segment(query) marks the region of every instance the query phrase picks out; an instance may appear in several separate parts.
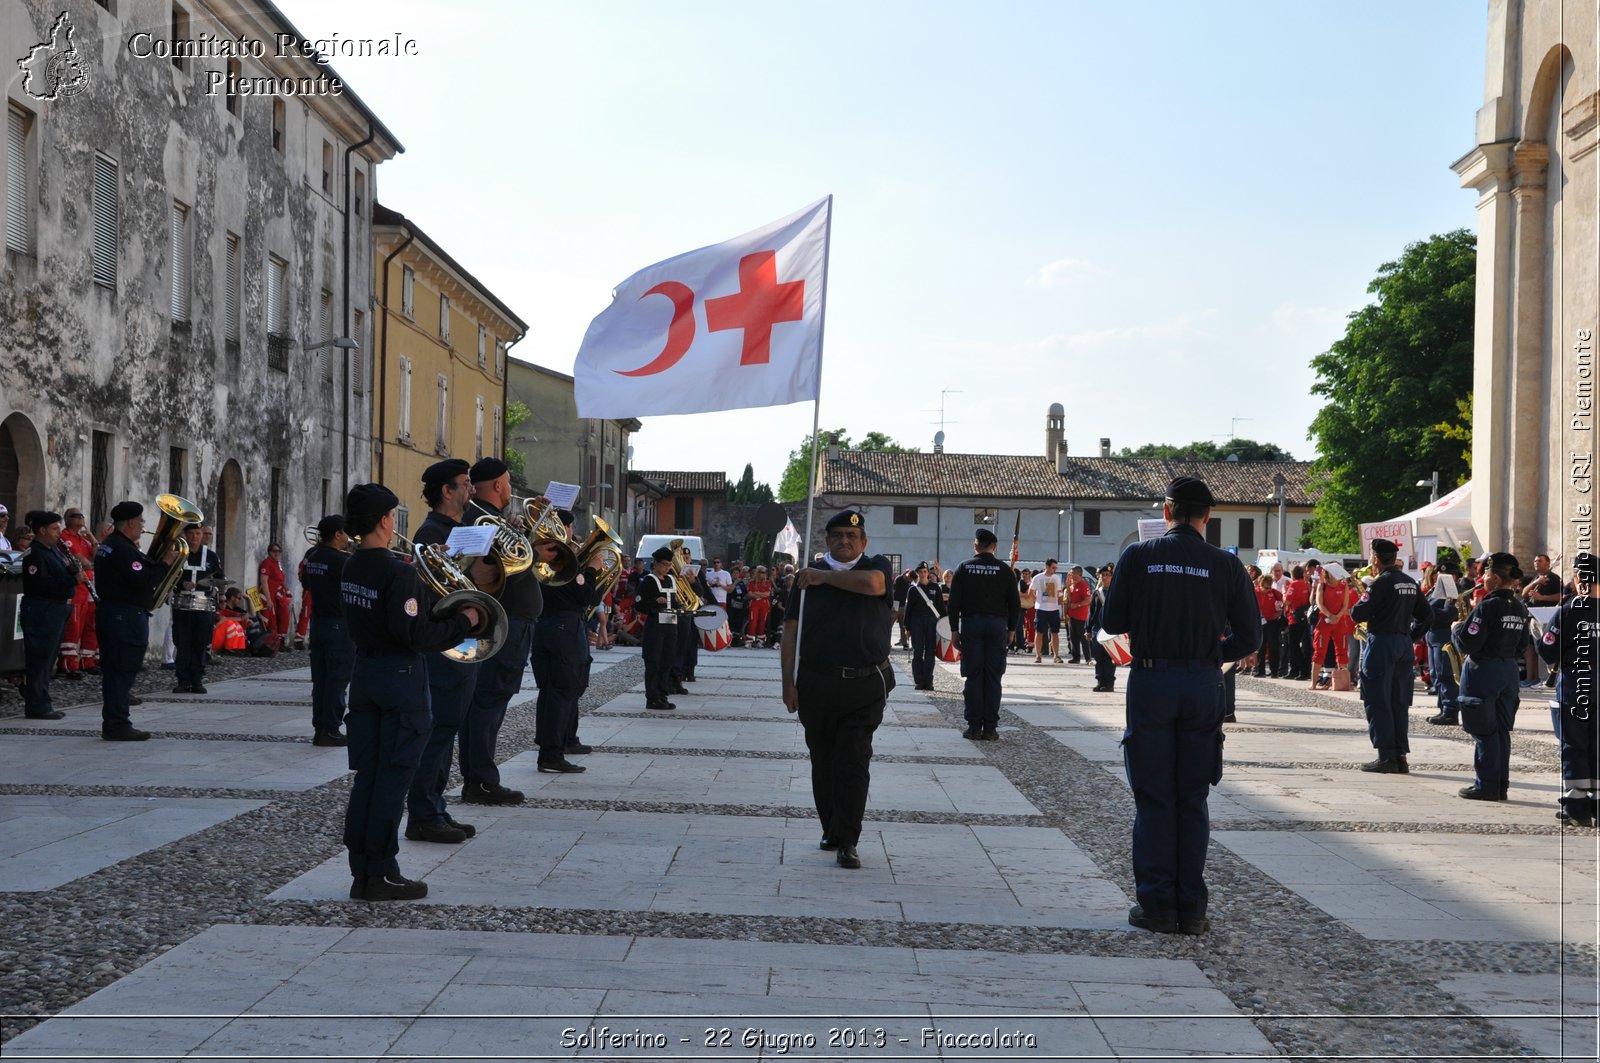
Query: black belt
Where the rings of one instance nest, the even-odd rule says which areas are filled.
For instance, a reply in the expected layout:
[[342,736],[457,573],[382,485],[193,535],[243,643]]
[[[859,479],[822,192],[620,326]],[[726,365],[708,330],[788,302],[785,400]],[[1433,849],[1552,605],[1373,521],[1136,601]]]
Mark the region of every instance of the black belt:
[[1135,658],[1132,663],[1133,668],[1142,670],[1195,671],[1220,668],[1219,662],[1211,659],[1176,659],[1154,658]]
[[823,666],[802,661],[802,668],[832,677],[836,676],[843,679],[857,679],[880,674],[888,664],[887,660],[877,665],[861,667]]
[[372,649],[368,648],[357,648],[356,657],[367,659],[390,657],[396,657],[409,659],[417,655],[410,651],[393,648]]

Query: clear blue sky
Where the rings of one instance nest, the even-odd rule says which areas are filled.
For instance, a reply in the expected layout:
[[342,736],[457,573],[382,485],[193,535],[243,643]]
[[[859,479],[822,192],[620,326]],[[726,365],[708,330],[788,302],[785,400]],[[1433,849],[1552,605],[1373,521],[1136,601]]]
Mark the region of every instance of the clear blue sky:
[[[821,422],[930,448],[942,389],[947,388],[947,450],[1041,454],[1045,408],[1063,401],[1072,450],[1201,439],[1237,432],[1312,457],[1305,431],[1317,410],[1308,360],[1336,338],[1378,267],[1415,239],[1474,223],[1476,194],[1460,189],[1448,164],[1473,147],[1474,111],[1482,104],[1486,0],[1342,3],[814,3],[782,9],[744,3],[469,3],[281,0],[281,7],[308,37],[407,34],[420,42],[415,58],[337,60],[334,65],[409,149],[378,172],[378,198],[416,220],[533,326],[513,355],[568,372],[585,329],[621,279],[649,263],[747,231],[830,193],[836,196]],[[810,403],[757,411],[648,419],[635,438],[635,468],[754,470],[773,484],[813,418]]]

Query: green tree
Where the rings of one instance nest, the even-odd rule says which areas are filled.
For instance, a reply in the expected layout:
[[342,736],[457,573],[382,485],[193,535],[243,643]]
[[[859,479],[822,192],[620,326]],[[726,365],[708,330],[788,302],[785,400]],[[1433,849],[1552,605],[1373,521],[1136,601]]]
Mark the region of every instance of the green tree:
[[1163,444],[1147,444],[1134,449],[1124,447],[1119,452],[1118,457],[1153,458],[1172,460],[1211,461],[1225,460],[1236,455],[1239,461],[1295,461],[1291,454],[1274,444],[1258,442],[1250,439],[1238,438],[1228,442],[1198,441],[1182,446]]
[[1462,444],[1470,450],[1470,407],[1464,408],[1472,384],[1476,238],[1463,228],[1408,245],[1398,260],[1384,263],[1367,289],[1377,300],[1350,315],[1344,336],[1311,362],[1318,376],[1311,392],[1328,400],[1309,427],[1319,455],[1312,469],[1321,494],[1303,542],[1324,550],[1347,550],[1358,545],[1358,523],[1393,517],[1426,501],[1414,484],[1438,471],[1442,488],[1461,483],[1471,472]]
[[[810,470],[812,437],[808,434],[804,437],[799,448],[791,452],[778,489],[778,501],[791,502],[806,499],[810,492]],[[867,451],[904,453],[917,452],[917,448],[900,445],[880,431],[869,431],[859,444],[852,444],[845,429],[820,432],[823,445],[827,445],[829,440],[835,441],[840,448]]]
[[526,457],[521,451],[510,446],[509,441],[515,429],[531,417],[531,409],[524,403],[519,400],[514,400],[507,407],[504,423],[504,437],[507,443],[504,453],[504,460],[508,467],[514,488],[518,493],[527,494],[528,490],[525,480],[526,470]]
[[729,485],[727,492],[728,501],[736,503],[754,503],[758,504],[772,501],[774,497],[771,487],[765,483],[756,483],[752,465],[747,463],[741,478],[737,483]]

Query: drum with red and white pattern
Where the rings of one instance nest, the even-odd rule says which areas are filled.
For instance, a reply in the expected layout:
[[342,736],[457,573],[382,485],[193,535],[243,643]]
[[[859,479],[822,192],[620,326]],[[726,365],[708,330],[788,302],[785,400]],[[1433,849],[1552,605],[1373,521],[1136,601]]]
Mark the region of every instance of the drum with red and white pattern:
[[695,615],[694,620],[703,649],[714,653],[731,646],[731,627],[720,609],[705,615]]
[[940,617],[936,624],[937,640],[936,654],[939,659],[948,663],[955,663],[960,661],[962,652],[953,644],[951,623],[949,617]]

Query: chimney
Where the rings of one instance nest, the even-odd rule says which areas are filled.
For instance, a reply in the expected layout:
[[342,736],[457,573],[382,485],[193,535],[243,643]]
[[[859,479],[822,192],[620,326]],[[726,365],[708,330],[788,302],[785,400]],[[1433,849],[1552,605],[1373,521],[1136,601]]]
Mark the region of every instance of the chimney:
[[827,460],[836,462],[839,458],[840,453],[840,449],[835,440],[831,439],[825,449],[825,452]]
[[1063,442],[1064,432],[1064,407],[1059,403],[1052,403],[1047,411],[1045,455],[1047,461],[1056,459],[1058,450]]
[[1058,445],[1055,455],[1056,466],[1058,474],[1065,475],[1067,471],[1068,459],[1069,455],[1067,441],[1061,440]]
[[1112,456],[1111,449],[1111,441],[1109,437],[1101,437],[1099,441],[1100,449],[1100,457],[1104,458],[1108,458]]

